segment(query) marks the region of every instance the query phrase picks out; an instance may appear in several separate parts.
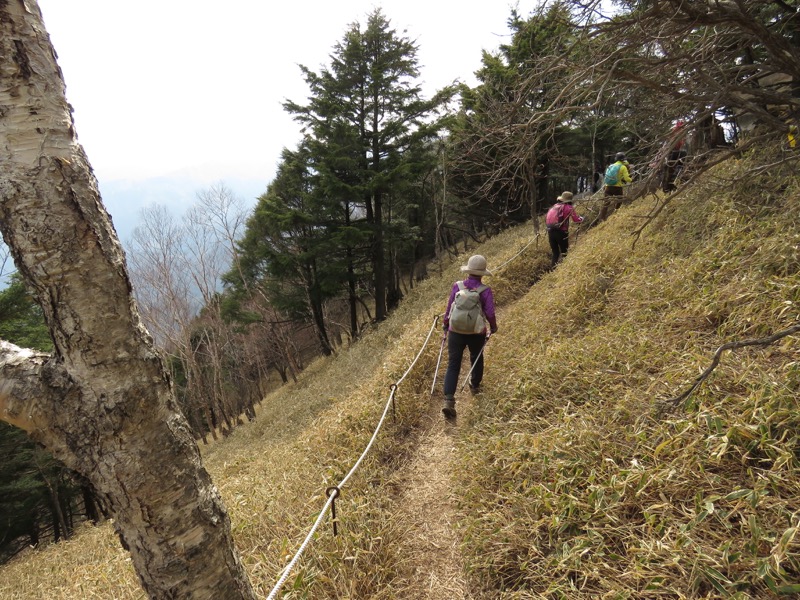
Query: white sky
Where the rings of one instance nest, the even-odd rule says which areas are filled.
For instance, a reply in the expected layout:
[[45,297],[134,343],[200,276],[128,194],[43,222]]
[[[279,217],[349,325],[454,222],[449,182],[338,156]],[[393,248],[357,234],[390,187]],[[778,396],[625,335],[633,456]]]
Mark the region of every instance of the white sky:
[[[265,190],[283,147],[295,147],[300,130],[280,104],[287,98],[304,104],[308,94],[297,64],[319,71],[351,22],[365,22],[367,13],[380,6],[394,29],[417,41],[424,88],[427,96],[457,78],[474,84],[473,72],[480,67],[481,49],[494,50],[507,39],[507,21],[515,0],[311,0],[301,1],[239,0],[235,2],[200,0],[38,0],[66,82],[68,100],[73,106],[77,133],[101,184],[115,180],[133,181],[181,175],[214,182],[236,177],[263,179]],[[521,0],[521,13],[526,17],[537,0]]]

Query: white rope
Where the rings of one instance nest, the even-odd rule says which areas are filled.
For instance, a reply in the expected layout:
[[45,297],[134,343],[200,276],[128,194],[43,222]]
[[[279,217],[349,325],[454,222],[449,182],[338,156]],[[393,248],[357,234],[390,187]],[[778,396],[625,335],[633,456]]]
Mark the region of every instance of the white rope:
[[395,385],[399,386],[402,381],[404,380],[416,363],[422,354],[429,341],[439,319],[439,315],[436,315],[430,330],[423,345],[413,361],[406,371],[396,383]]
[[381,428],[394,398],[396,387],[393,387],[380,420],[368,444],[362,454],[348,473],[337,486],[341,489],[357,469],[370,450]]
[[503,263],[492,270],[495,272],[497,272],[503,269],[509,263],[520,255],[535,241],[537,236],[534,236],[522,249],[513,256]]
[[284,569],[279,579],[266,599],[273,600],[280,591],[308,545],[319,526],[341,490],[360,465],[363,460],[369,452],[381,429],[391,406],[398,386],[410,372],[422,354],[430,339],[439,317],[436,315],[430,330],[422,347],[406,371],[396,383],[391,386],[391,392],[380,419],[371,438],[362,454],[347,474],[334,489],[334,493],[331,494],[312,527],[297,552],[289,563]]
[[324,517],[335,500],[336,494],[331,494],[308,534],[301,545],[298,551],[283,571],[281,576],[269,595],[267,600],[273,600],[280,591],[286,580],[308,545],[316,531],[320,525]]

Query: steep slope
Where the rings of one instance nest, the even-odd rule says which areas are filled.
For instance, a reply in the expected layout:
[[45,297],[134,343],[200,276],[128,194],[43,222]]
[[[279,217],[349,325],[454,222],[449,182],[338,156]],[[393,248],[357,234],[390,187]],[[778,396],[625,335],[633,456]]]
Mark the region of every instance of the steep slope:
[[[256,420],[203,452],[230,512],[237,544],[256,588],[266,597],[326,501],[325,492],[353,466],[373,432],[393,385],[409,366],[443,307],[448,289],[470,252],[482,252],[499,272],[490,279],[500,308],[499,331],[486,350],[485,393],[463,399],[456,428],[444,428],[429,390],[439,348],[436,337],[397,390],[395,405],[369,454],[337,499],[338,536],[334,536],[327,518],[284,588],[287,598],[625,598],[770,597],[798,582],[800,560],[795,534],[800,508],[798,469],[800,434],[798,336],[724,353],[717,368],[685,402],[667,402],[688,388],[724,342],[763,337],[798,323],[800,242],[800,193],[796,169],[779,165],[777,151],[722,166],[676,198],[634,238],[656,205],[652,198],[636,201],[599,226],[580,232],[567,261],[550,273],[546,242],[533,240],[530,225],[508,231],[455,258],[410,292],[396,313],[347,351],[311,365],[300,380],[267,397]],[[0,598],[144,598],[109,526],[85,530],[73,541],[30,553],[0,569]],[[578,212],[594,212],[592,203],[583,203]]]
[[[297,384],[288,385],[266,398],[255,422],[238,428],[233,435],[203,450],[205,460],[230,512],[237,543],[257,591],[266,596],[298,547],[325,501],[325,488],[336,483],[352,467],[374,430],[393,385],[419,352],[436,318],[442,311],[451,283],[460,276],[459,267],[474,248],[440,266],[430,265],[431,277],[411,290],[399,309],[348,350],[308,366]],[[426,439],[437,438],[440,397],[430,397],[430,387],[439,347],[437,340],[429,344],[398,390],[395,406],[374,447],[337,502],[340,535],[333,537],[328,519],[284,588],[303,590],[308,598],[392,598],[413,586],[421,557],[407,551],[417,525],[401,518],[403,496],[416,495],[413,481],[422,481],[412,465],[425,463]],[[84,597],[144,598],[125,554],[109,526],[83,529],[72,541],[33,551],[0,569],[0,598],[38,599],[46,589],[48,598],[69,600]],[[542,240],[532,246],[528,228],[516,228],[482,245],[493,265],[514,258],[493,283],[500,305],[525,291],[549,262]],[[465,582],[461,562],[450,564],[452,578]],[[449,487],[451,472],[441,469],[437,484]],[[449,531],[451,550],[459,537]],[[513,266],[520,274],[504,278]]]
[[516,367],[496,375],[494,389],[482,401],[468,437],[459,448],[464,547],[474,584],[490,597],[603,597],[628,598],[769,597],[800,592],[800,548],[796,536],[800,512],[800,389],[800,338],[797,334],[721,353],[719,365],[686,400],[676,400],[710,364],[717,348],[731,342],[762,339],[797,327],[800,310],[800,195],[796,162],[781,163],[787,156],[775,149],[722,165],[674,200],[634,238],[655,206],[649,198],[632,204],[586,235],[567,260],[507,311],[505,343],[495,346],[492,361]]

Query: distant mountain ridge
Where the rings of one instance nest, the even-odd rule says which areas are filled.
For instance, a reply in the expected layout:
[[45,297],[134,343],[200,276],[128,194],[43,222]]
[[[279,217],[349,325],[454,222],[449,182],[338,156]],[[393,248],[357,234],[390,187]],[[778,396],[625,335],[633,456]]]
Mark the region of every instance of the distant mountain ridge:
[[196,201],[197,194],[216,184],[222,183],[244,201],[246,205],[251,207],[255,205],[257,197],[266,191],[267,178],[260,179],[235,177],[213,181],[186,174],[177,174],[166,176],[132,180],[113,179],[98,181],[103,203],[112,219],[112,222],[123,247],[127,247],[134,230],[139,223],[141,210],[146,207],[157,204],[165,206],[177,216],[182,215],[186,209]]

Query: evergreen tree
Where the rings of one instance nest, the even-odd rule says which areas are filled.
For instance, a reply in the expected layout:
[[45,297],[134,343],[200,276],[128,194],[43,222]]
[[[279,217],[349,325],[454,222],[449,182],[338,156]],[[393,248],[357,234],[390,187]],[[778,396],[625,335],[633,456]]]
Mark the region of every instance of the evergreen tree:
[[562,91],[561,83],[567,70],[564,58],[575,43],[576,33],[569,11],[561,2],[541,7],[527,20],[514,9],[507,23],[512,33],[509,43],[502,44],[495,53],[484,52],[481,69],[475,73],[480,83],[475,89],[462,89],[462,107],[453,130],[451,143],[453,168],[452,181],[458,192],[473,199],[478,210],[487,218],[521,221],[536,213],[553,185],[559,174],[562,158],[558,142],[572,127],[562,114],[546,117],[554,100]]
[[276,176],[258,202],[246,225],[245,233],[239,244],[240,253],[239,272],[228,274],[227,281],[250,287],[257,286],[277,310],[296,320],[311,322],[317,335],[321,352],[327,356],[333,349],[324,318],[324,305],[326,300],[336,295],[340,286],[341,265],[337,261],[332,241],[336,226],[335,207],[325,202],[325,197],[316,192],[311,182],[310,156],[306,146],[302,145],[296,152],[284,150]]
[[9,286],[0,292],[0,339],[11,342],[21,347],[34,349],[49,352],[53,348],[49,333],[40,307],[32,298],[17,274],[11,277]]
[[[34,444],[24,432],[0,421],[0,525],[0,561],[12,556],[27,545],[36,545],[42,539],[60,539],[69,535],[72,527],[72,514],[77,508],[77,503],[81,490],[74,475],[44,450]],[[52,343],[40,307],[35,303],[18,276],[13,276],[9,286],[0,292],[0,339],[28,348],[43,351],[52,351]]]
[[[288,101],[285,106],[306,129],[319,178],[318,184],[323,194],[344,207],[346,218],[343,231],[366,228],[370,237],[369,262],[375,299],[375,319],[384,320],[387,310],[387,294],[394,279],[387,275],[387,248],[392,245],[391,229],[387,227],[389,205],[407,180],[419,169],[419,161],[431,163],[433,154],[412,151],[418,147],[424,147],[442,125],[434,117],[453,92],[445,89],[430,100],[423,99],[417,80],[419,75],[416,44],[395,31],[379,9],[368,15],[366,27],[353,23],[341,41],[334,48],[330,66],[317,73],[301,68],[311,93],[307,106]],[[349,277],[351,313],[357,300],[355,292],[358,257],[353,253],[347,272]]]

